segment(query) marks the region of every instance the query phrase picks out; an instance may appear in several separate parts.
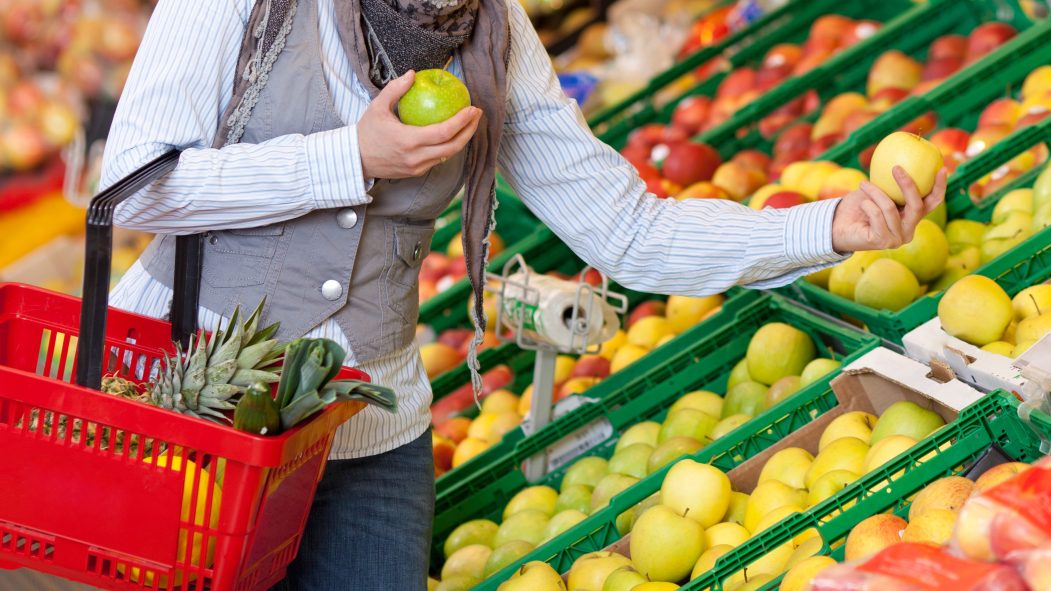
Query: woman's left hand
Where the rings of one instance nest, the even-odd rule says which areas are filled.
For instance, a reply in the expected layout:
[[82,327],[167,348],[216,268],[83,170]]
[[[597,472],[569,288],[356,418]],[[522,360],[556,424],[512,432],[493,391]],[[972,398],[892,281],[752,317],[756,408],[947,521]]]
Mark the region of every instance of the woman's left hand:
[[837,207],[832,224],[832,247],[839,253],[897,248],[912,241],[916,227],[922,219],[944,201],[948,171],[943,168],[937,175],[934,187],[928,196],[921,196],[911,177],[900,167],[895,167],[893,173],[907,203],[901,208],[879,188],[868,182],[863,182],[860,188],[846,195]]

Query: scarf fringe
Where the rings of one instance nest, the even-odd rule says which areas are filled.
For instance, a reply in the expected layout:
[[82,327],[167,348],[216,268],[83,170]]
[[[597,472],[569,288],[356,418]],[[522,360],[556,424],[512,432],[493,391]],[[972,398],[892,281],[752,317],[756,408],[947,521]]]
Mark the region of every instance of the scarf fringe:
[[[470,371],[473,393],[476,406],[481,410],[481,402],[482,378],[480,372],[480,364],[478,358],[478,347],[483,343],[485,331],[483,327],[487,326],[488,320],[485,311],[484,298],[485,288],[487,284],[487,275],[483,272],[480,279],[481,288],[477,293],[481,293],[482,297],[477,297],[472,315],[475,332],[474,336],[469,347],[467,363]],[[492,194],[492,203],[484,241],[482,247],[483,261],[488,262],[491,243],[491,237],[496,227],[496,210],[499,205],[494,186]]]

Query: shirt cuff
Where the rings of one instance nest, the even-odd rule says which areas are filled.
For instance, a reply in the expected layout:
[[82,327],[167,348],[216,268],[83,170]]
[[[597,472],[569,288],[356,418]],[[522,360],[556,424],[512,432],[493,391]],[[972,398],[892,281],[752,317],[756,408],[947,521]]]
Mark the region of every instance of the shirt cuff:
[[824,265],[845,260],[850,255],[837,253],[832,244],[832,222],[840,199],[830,199],[797,206],[786,209],[786,218],[784,232],[785,256],[799,267],[806,267]]
[[373,186],[373,180],[364,178],[356,130],[356,126],[347,126],[339,129],[307,135],[305,139],[305,148],[314,202],[317,209],[334,209],[361,205],[371,202],[371,197],[366,193]]

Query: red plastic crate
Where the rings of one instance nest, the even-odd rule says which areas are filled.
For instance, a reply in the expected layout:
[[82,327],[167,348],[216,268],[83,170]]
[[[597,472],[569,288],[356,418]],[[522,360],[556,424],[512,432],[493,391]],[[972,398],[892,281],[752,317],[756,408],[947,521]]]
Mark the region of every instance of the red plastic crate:
[[[310,421],[272,438],[255,436],[213,423],[72,385],[81,305],[78,299],[24,285],[0,283],[0,547],[0,566],[25,567],[106,589],[179,589],[183,591],[265,590],[281,579],[295,554],[337,428],[364,407],[360,402],[333,405]],[[142,383],[165,351],[172,352],[170,324],[110,308],[106,336],[106,369]],[[346,368],[339,378],[369,380],[364,373]],[[214,545],[214,561],[206,550]]]

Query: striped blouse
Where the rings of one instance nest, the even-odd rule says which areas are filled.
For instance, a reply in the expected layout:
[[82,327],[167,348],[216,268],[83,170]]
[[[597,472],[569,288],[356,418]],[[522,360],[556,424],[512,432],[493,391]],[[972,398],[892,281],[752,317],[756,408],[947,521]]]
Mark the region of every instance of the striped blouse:
[[[734,202],[714,200],[660,200],[648,193],[632,166],[591,134],[576,103],[562,93],[548,56],[518,1],[509,0],[512,36],[507,119],[498,168],[525,204],[584,260],[627,287],[641,291],[698,296],[721,292],[736,284],[760,288],[781,285],[842,259],[831,247],[831,225],[836,199],[784,210],[755,211]],[[176,170],[119,206],[115,223],[131,229],[160,234],[191,234],[208,230],[251,227],[290,220],[316,209],[349,207],[370,202],[370,182],[362,175],[355,125],[312,135],[286,135],[255,145],[240,144],[217,150],[209,147],[231,93],[241,38],[255,0],[161,0],[153,14],[118,108],[105,153],[102,186],[109,185],[174,146],[185,149]],[[332,450],[334,460],[381,454],[413,440],[425,432],[430,421],[431,390],[416,344],[388,356],[359,366],[376,380],[397,390],[400,408],[396,416],[373,408],[362,412],[342,428]],[[333,0],[320,0],[319,20],[325,76],[342,120],[358,122],[370,100],[343,49],[334,19]],[[113,306],[156,317],[165,315],[171,293],[136,263],[110,295]],[[350,351],[346,365],[356,365],[354,354],[339,326],[327,320],[307,336],[331,338]],[[200,326],[212,330],[222,319],[218,311],[200,310]]]

